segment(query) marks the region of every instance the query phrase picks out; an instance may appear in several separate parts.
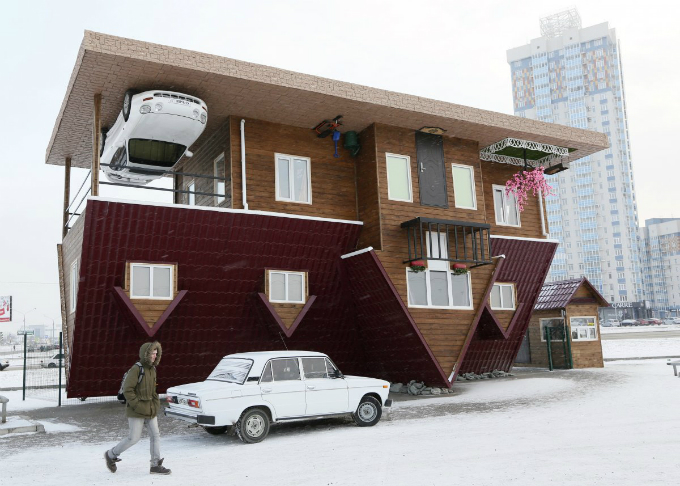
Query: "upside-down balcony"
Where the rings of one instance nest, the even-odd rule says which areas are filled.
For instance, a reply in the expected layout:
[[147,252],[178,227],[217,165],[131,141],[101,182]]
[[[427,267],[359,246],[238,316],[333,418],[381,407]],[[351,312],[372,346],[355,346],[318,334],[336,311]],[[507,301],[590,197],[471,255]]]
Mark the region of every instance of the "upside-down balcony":
[[408,257],[403,263],[409,263],[419,260],[436,260],[460,263],[470,264],[472,268],[492,263],[491,256],[490,231],[490,225],[488,224],[426,218],[419,217],[400,224],[407,231]]

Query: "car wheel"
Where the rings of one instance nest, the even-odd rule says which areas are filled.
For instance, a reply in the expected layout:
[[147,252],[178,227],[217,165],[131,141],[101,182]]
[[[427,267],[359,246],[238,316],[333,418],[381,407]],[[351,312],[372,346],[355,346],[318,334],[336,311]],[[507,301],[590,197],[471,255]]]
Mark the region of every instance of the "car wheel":
[[364,396],[358,406],[356,411],[353,415],[353,419],[357,425],[362,427],[375,425],[380,420],[382,412],[382,408],[379,401],[374,398],[369,396]]
[[224,433],[228,430],[228,426],[209,427],[205,426],[207,427],[203,427],[205,431],[212,435],[219,435]]
[[134,90],[129,89],[125,92],[124,96],[122,112],[124,121],[127,122],[129,118],[131,109],[132,98],[135,93]]
[[100,138],[99,155],[102,156],[104,151],[106,139],[106,136],[108,131],[108,127],[102,127],[101,129]]
[[56,368],[57,365],[53,363],[49,363],[48,366],[48,368]]
[[267,413],[261,409],[252,409],[243,413],[235,426],[236,432],[240,440],[246,443],[258,443],[265,439],[268,434],[270,426],[269,419]]

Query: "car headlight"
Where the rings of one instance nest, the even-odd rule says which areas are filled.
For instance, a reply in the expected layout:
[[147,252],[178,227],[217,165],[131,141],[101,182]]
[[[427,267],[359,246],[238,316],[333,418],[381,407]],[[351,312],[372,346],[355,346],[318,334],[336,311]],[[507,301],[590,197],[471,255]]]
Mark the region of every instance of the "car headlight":
[[156,112],[160,112],[161,111],[163,107],[162,103],[159,103],[155,104],[154,108]]
[[150,113],[151,109],[151,106],[146,104],[145,104],[140,107],[140,112],[141,114],[145,114]]
[[207,120],[207,118],[206,114],[202,113],[200,116],[200,119],[201,123],[205,124]]
[[199,116],[199,111],[196,109],[194,109],[193,112],[193,116],[194,118],[198,118]]

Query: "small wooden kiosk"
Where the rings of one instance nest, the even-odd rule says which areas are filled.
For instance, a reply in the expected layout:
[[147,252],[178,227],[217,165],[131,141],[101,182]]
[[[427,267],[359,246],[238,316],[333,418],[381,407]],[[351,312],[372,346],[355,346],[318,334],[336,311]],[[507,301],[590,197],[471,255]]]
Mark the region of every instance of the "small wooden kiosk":
[[584,276],[579,279],[573,279],[547,283],[542,288],[530,321],[529,327],[515,365],[554,368],[582,368],[603,367],[603,359],[599,328],[598,307],[609,307],[609,304]]

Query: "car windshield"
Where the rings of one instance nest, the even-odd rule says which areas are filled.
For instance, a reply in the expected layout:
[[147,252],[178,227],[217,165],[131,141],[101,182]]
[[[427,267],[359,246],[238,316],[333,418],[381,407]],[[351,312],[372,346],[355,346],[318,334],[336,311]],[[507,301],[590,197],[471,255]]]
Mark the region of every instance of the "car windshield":
[[212,372],[207,379],[208,380],[222,381],[234,383],[243,384],[253,364],[252,360],[235,358],[223,358]]
[[187,147],[179,144],[174,143],[143,139],[130,139],[128,145],[130,162],[168,168],[173,166],[183,154]]

